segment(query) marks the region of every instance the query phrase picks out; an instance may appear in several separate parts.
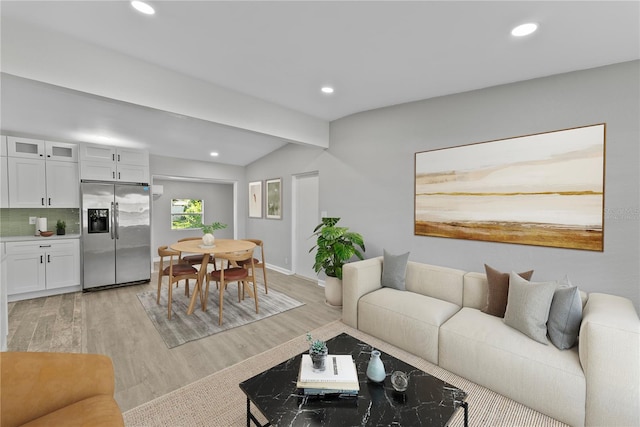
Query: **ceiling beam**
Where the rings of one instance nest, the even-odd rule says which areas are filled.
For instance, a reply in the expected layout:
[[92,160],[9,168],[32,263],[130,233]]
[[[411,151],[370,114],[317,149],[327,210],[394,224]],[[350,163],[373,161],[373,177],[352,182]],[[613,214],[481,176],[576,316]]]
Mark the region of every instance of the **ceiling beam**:
[[3,18],[1,63],[3,72],[75,90],[170,112],[277,137],[287,141],[325,148],[329,147],[329,122],[324,120],[182,74],[60,33]]

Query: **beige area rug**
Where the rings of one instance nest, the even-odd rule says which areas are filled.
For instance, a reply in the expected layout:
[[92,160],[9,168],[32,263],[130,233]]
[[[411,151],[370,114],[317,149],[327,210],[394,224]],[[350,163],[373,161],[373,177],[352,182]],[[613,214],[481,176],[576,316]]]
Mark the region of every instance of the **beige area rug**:
[[[246,397],[239,387],[239,383],[308,349],[304,335],[267,351],[130,410],[124,413],[125,426],[246,426]],[[420,358],[352,328],[339,321],[335,321],[313,331],[312,336],[326,340],[345,332],[377,348],[462,389],[468,393],[469,413],[469,426],[503,426],[507,427],[522,426],[564,426],[566,425],[480,386],[448,372]],[[463,425],[463,410],[459,408],[449,425],[458,427]],[[267,421],[259,415],[262,424]]]
[[258,290],[259,313],[255,313],[255,300],[247,296],[242,302],[238,302],[238,296],[234,286],[226,290],[223,307],[223,324],[219,325],[219,309],[218,292],[213,284],[208,300],[207,311],[202,311],[199,298],[197,301],[196,308],[192,315],[186,315],[190,299],[184,295],[184,287],[173,288],[172,297],[172,318],[168,320],[168,292],[167,287],[163,286],[159,305],[156,291],[147,291],[136,294],[139,300],[153,324],[168,348],[173,348],[187,342],[203,338],[225,330],[248,324],[304,305],[304,304],[280,292],[270,289],[267,295],[263,290]]

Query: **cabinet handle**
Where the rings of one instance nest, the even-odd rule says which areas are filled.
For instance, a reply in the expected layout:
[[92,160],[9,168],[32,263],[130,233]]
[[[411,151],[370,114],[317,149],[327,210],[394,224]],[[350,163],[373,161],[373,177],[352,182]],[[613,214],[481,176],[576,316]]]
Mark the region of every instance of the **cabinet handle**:
[[112,154],[112,161],[115,161],[115,154]]
[[120,162],[120,154],[118,154],[117,159],[118,157],[118,162]]
[[41,202],[42,206],[45,206],[44,196],[42,199],[41,197]]
[[118,179],[121,179],[121,174],[122,173],[118,172]]
[[47,262],[50,263],[51,261],[50,260],[50,256],[48,253],[47,258]]
[[41,245],[38,247],[43,248],[49,248],[52,246],[50,245]]
[[48,204],[50,207],[51,203],[51,198],[48,198]]
[[40,258],[40,262],[42,265],[43,261],[43,255],[41,255]]
[[112,178],[115,179],[115,171],[113,171],[112,174]]

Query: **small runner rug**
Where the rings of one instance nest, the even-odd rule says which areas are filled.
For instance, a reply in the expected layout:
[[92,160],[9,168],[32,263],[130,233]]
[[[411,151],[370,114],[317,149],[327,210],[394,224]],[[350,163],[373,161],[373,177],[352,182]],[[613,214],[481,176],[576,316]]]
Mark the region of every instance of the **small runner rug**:
[[[174,427],[217,426],[223,427],[238,426],[246,426],[246,397],[239,387],[239,383],[256,375],[308,349],[308,344],[304,335],[245,360],[123,413],[126,426],[170,426]],[[439,378],[467,392],[468,396],[466,400],[469,404],[469,425],[476,427],[514,427],[518,426],[553,427],[567,426],[558,421],[436,366],[418,357],[346,325],[340,321],[335,321],[311,332],[314,338],[326,340],[344,332]],[[463,414],[460,408],[451,419],[450,426],[459,427],[463,426]],[[254,413],[263,424],[267,421],[255,408]]]
[[258,290],[259,313],[255,313],[255,300],[247,296],[242,302],[238,302],[238,297],[234,287],[230,287],[225,294],[223,309],[223,324],[219,325],[219,314],[218,292],[214,285],[210,292],[206,311],[202,311],[200,301],[197,300],[196,308],[192,315],[187,315],[189,300],[184,294],[184,286],[174,288],[172,295],[172,319],[168,319],[167,287],[163,286],[159,305],[156,301],[158,294],[154,291],[147,291],[136,294],[138,298],[154,326],[161,336],[168,348],[173,348],[187,342],[200,339],[223,331],[250,323],[299,307],[304,304],[280,292],[270,289],[267,295],[263,290]]

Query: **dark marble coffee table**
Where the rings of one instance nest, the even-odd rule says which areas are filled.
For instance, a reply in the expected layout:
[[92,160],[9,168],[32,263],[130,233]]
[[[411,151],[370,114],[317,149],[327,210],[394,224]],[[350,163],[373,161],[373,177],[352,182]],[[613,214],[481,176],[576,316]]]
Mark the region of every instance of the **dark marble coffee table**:
[[[465,426],[468,424],[466,393],[455,387],[383,352],[381,356],[387,375],[383,383],[372,383],[365,377],[372,347],[347,334],[343,333],[327,341],[330,354],[351,354],[356,364],[360,386],[358,397],[306,396],[296,386],[302,353],[241,383],[240,387],[247,397],[247,427],[252,421],[258,426],[262,425],[251,412],[251,402],[267,418],[268,423],[261,427],[272,425],[283,426],[413,426],[445,426],[459,407],[464,407]],[[397,369],[409,374],[409,387],[405,393],[397,393],[390,384],[390,374]]]

